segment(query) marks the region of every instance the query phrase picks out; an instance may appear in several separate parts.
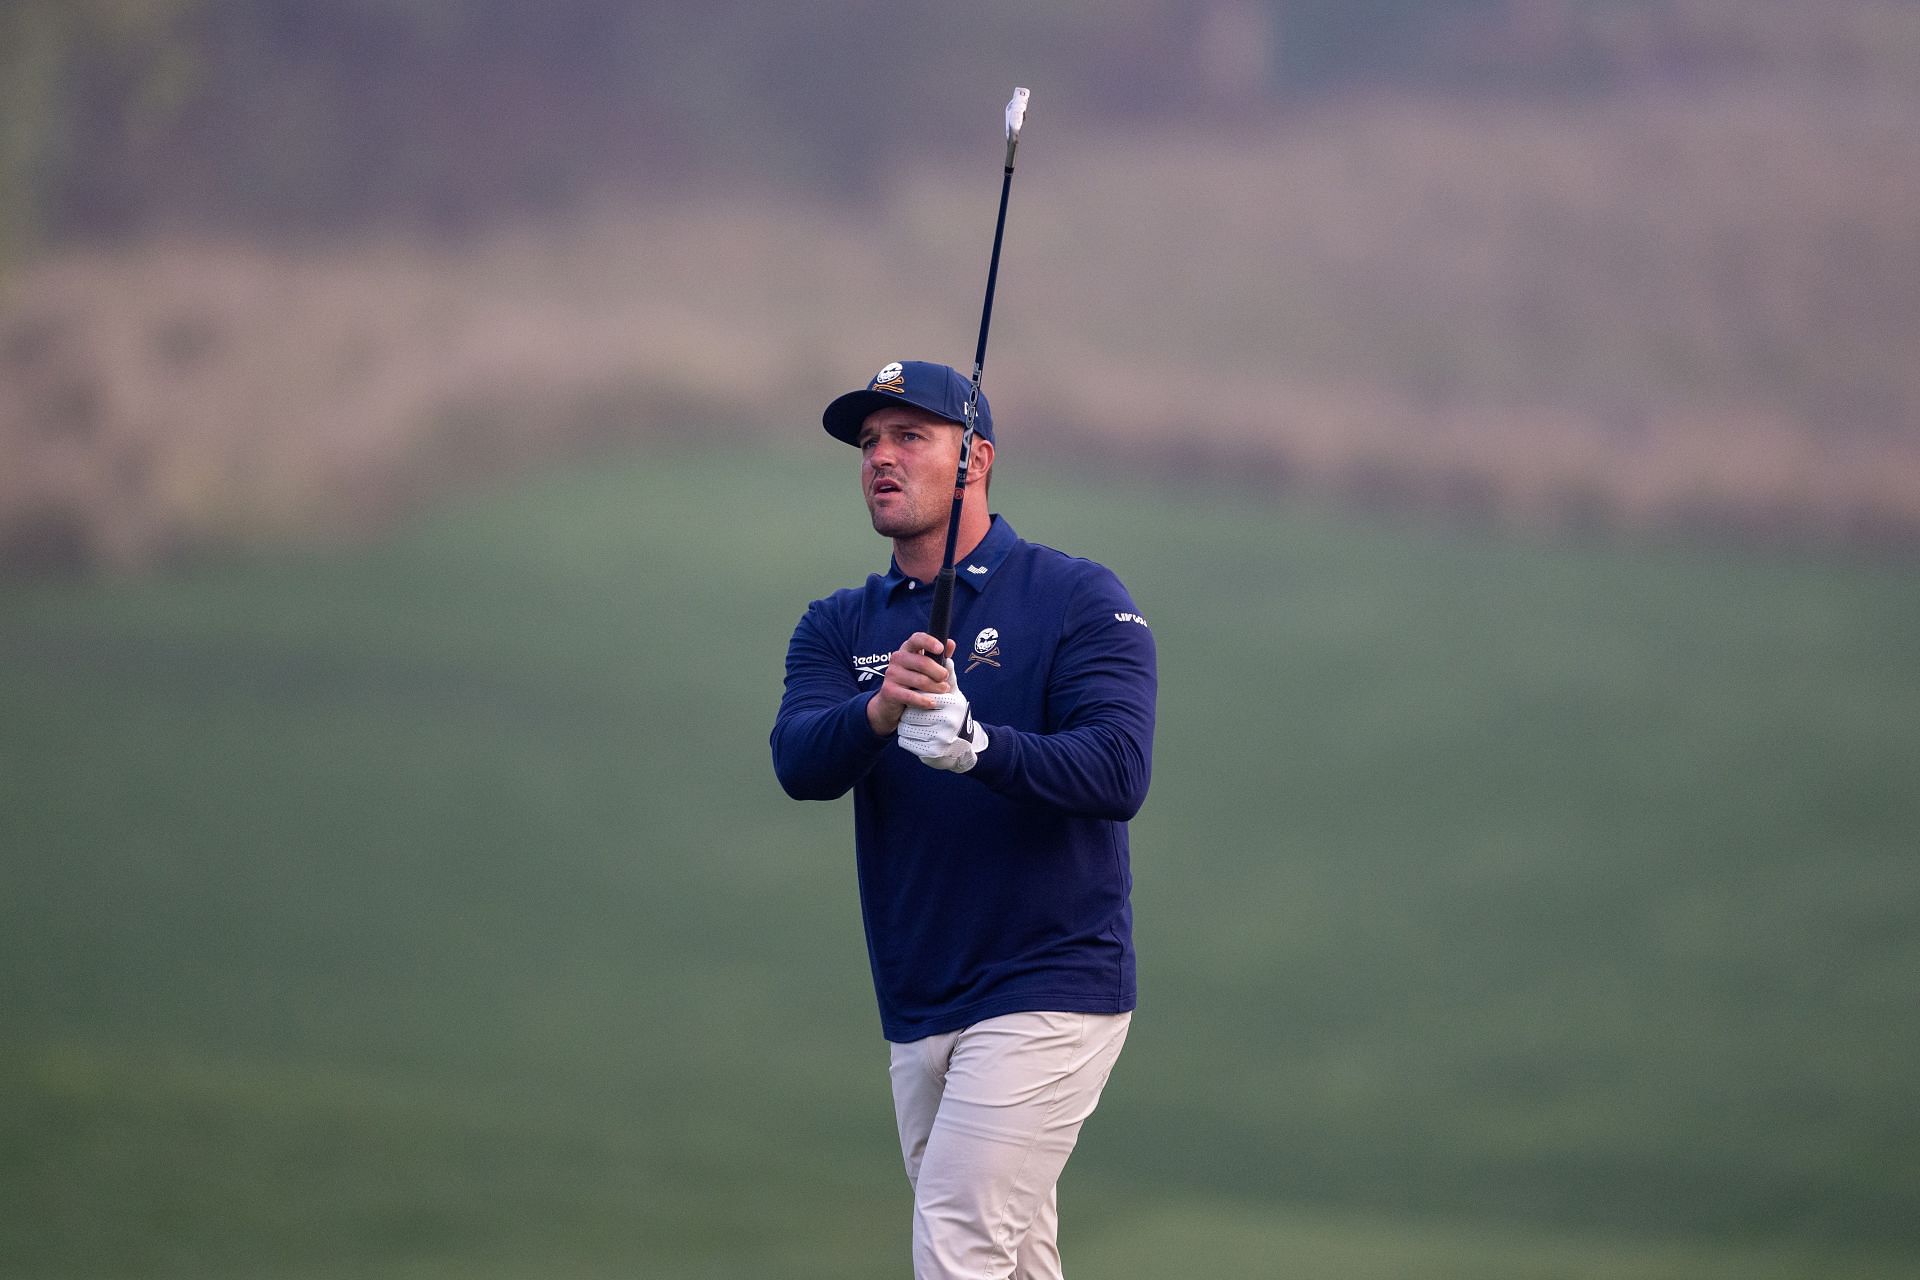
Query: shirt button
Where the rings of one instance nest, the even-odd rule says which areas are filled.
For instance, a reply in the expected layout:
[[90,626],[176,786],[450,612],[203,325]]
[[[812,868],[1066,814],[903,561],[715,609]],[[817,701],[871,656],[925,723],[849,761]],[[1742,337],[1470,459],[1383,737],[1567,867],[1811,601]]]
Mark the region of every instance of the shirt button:
[[917,589],[918,583],[914,580],[910,580],[908,585],[910,590],[914,590]]

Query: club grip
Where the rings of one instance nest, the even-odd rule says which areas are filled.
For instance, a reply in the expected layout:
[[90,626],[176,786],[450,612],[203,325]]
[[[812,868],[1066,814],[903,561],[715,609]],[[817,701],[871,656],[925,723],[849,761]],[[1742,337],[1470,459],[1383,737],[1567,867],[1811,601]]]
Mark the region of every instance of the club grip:
[[955,568],[950,563],[940,570],[935,580],[928,630],[941,644],[940,656],[944,656],[945,645],[949,637],[956,576]]

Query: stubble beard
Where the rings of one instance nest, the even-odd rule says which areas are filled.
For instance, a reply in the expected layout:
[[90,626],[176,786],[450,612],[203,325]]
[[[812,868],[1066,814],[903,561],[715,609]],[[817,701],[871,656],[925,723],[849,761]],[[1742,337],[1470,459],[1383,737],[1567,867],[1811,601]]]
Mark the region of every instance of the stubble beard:
[[904,486],[896,492],[890,508],[883,510],[868,502],[872,526],[877,534],[897,541],[917,539],[944,528],[945,511],[939,509],[939,504],[923,495],[909,491]]
[[943,526],[937,514],[924,509],[925,503],[897,503],[893,509],[885,512],[870,508],[872,526],[877,534],[893,540],[910,540],[924,536]]

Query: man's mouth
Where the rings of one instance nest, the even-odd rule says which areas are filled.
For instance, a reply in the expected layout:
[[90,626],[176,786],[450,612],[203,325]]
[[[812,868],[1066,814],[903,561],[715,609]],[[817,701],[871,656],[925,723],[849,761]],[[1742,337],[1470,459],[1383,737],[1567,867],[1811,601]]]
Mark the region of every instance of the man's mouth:
[[873,497],[878,497],[884,494],[902,492],[901,486],[896,481],[884,478],[875,481],[871,490]]

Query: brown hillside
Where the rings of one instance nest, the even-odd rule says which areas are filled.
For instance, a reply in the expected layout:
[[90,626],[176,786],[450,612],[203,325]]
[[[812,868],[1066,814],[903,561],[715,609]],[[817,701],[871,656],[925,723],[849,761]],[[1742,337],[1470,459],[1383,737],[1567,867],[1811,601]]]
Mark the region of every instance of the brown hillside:
[[[1920,99],[1898,86],[1639,90],[1555,105],[1398,96],[1331,102],[1282,120],[1121,136],[1034,132],[1016,182],[987,383],[1013,448],[1038,451],[1094,436],[1201,472],[1226,465],[1377,501],[1460,507],[1521,525],[1716,523],[1847,541],[1920,535]],[[738,187],[443,245],[389,238],[312,247],[154,236],[111,249],[65,249],[18,272],[0,304],[0,552],[10,564],[139,566],[195,545],[364,531],[446,482],[661,431],[806,429],[825,399],[895,356],[970,357],[997,171],[988,156],[979,173],[903,167],[878,206],[861,212]]]

